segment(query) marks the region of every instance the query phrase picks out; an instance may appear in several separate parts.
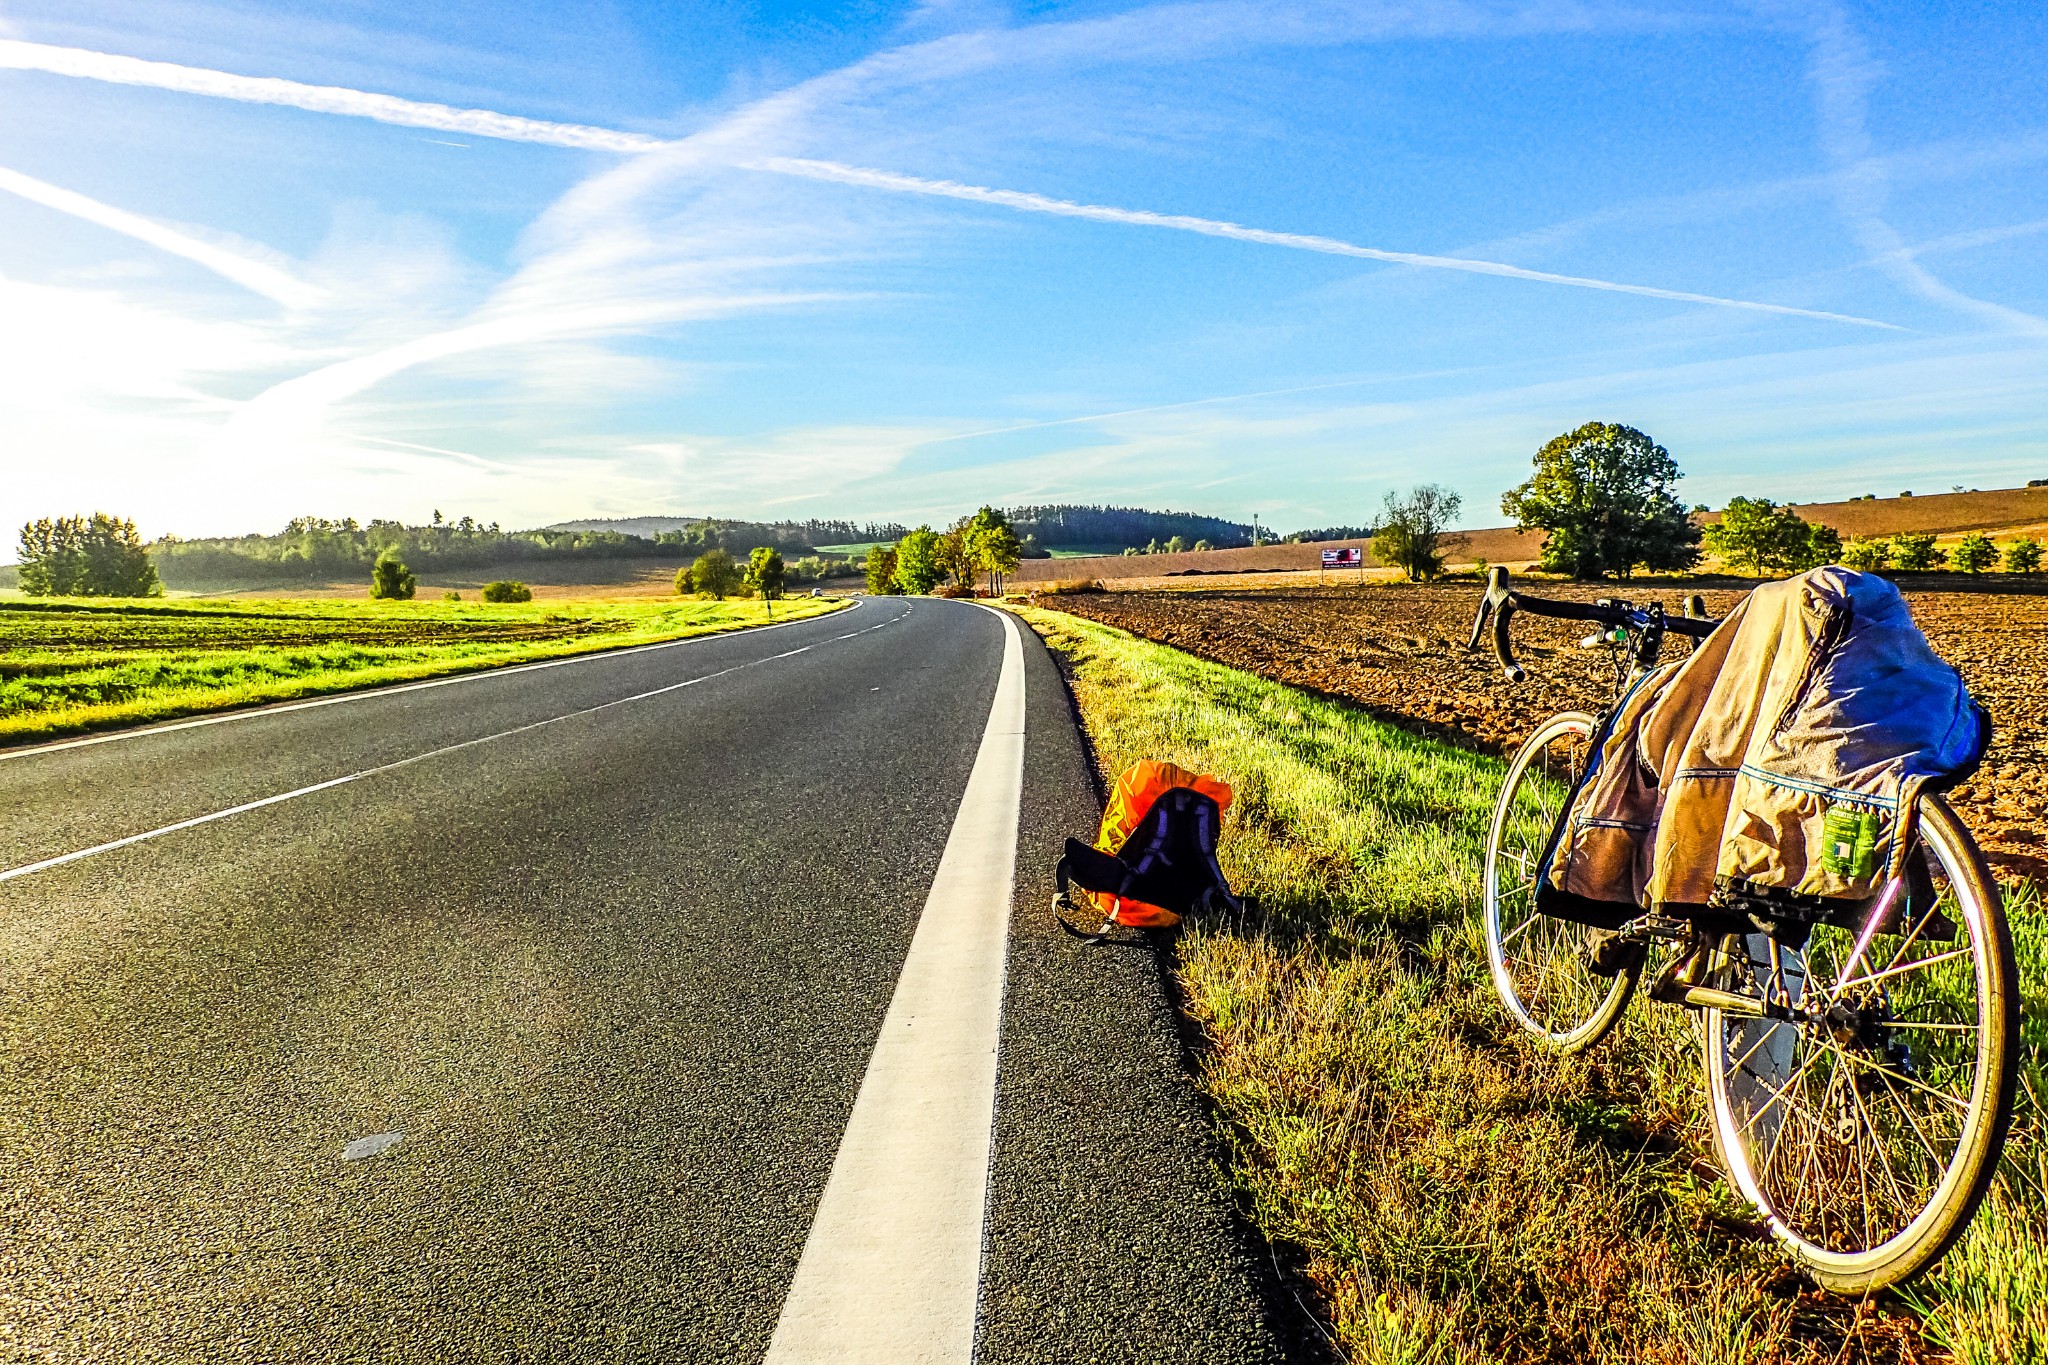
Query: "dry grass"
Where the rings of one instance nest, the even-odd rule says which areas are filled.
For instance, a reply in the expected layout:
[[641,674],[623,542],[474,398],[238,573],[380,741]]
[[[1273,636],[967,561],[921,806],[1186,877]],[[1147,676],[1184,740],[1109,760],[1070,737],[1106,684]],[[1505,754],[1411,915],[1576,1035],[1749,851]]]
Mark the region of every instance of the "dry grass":
[[[1237,791],[1222,849],[1227,873],[1261,908],[1248,922],[1195,924],[1180,938],[1175,965],[1189,1012],[1202,1031],[1200,1077],[1231,1155],[1230,1176],[1266,1237],[1296,1250],[1340,1351],[1352,1362],[1651,1362],[1667,1365],[1929,1360],[1931,1346],[1966,1361],[2040,1359],[2048,1349],[2048,1275],[2040,1193],[2013,1172],[1988,1214],[1917,1299],[1854,1304],[1805,1289],[1714,1169],[1704,1128],[1697,1040],[1682,1013],[1636,1005],[1610,1040],[1578,1058],[1541,1053],[1510,1028],[1492,993],[1474,918],[1480,847],[1502,765],[1496,760],[1432,743],[1337,704],[1066,615],[1026,609],[1024,615],[1070,663],[1076,696],[1106,773],[1148,756],[1223,775]],[[2030,1059],[2048,1042],[2048,929],[2030,892],[2013,903],[2027,965]],[[2039,1122],[2030,1112],[2016,1137],[2015,1164],[2037,1158]]]

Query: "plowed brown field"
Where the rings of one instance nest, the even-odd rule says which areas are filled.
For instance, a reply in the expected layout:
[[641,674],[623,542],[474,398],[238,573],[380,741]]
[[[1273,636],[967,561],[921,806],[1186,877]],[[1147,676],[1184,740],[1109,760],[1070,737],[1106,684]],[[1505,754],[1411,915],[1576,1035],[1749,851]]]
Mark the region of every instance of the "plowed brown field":
[[[1517,654],[1531,676],[1519,686],[1505,680],[1488,650],[1468,654],[1464,647],[1480,592],[1476,582],[1287,590],[1120,592],[1042,598],[1041,605],[1058,607],[1231,666],[1351,701],[1388,720],[1463,746],[1509,753],[1543,716],[1561,708],[1593,709],[1609,695],[1613,674],[1606,652],[1575,647],[1587,628],[1525,615],[1516,619]],[[1994,741],[1979,772],[1951,798],[1996,864],[2009,873],[2048,877],[2042,816],[2048,812],[2048,701],[2048,583],[1999,583],[2000,592],[1965,589],[1963,580],[1947,578],[1905,587],[1915,617],[1939,654],[1956,665],[1994,720]],[[1609,594],[1677,606],[1677,591],[1543,585],[1542,595],[1590,598]],[[1746,588],[1723,580],[1692,585],[1717,617],[1742,596]]]

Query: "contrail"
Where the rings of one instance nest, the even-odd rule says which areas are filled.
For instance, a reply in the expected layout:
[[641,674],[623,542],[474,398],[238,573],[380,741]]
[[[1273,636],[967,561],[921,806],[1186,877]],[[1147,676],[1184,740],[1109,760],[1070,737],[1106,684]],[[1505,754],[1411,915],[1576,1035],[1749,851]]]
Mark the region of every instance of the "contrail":
[[[385,123],[498,139],[627,154],[655,152],[680,145],[660,138],[591,126],[548,122],[481,110],[414,101],[340,87],[308,85],[285,79],[254,77],[80,49],[0,39],[0,66],[365,118]],[[1332,238],[1259,229],[1225,221],[1077,203],[1029,193],[922,178],[819,160],[777,157],[745,164],[748,169],[878,189],[979,202],[1017,210],[1137,226],[1157,227],[1284,248],[1706,305],[1894,330],[1896,325],[1858,316],[1533,270],[1498,262],[1364,247]]]
[[273,265],[243,257],[191,237],[153,221],[1,166],[0,189],[125,235],[201,265],[227,279],[289,307],[307,307],[325,298],[325,291],[301,281]]
[[826,161],[792,158],[770,158],[747,168],[878,189],[986,203],[1023,211],[1139,226],[1158,227],[1293,249],[1628,294],[1684,302],[1824,320],[1892,330],[1905,330],[1893,324],[1858,316],[1533,270],[1502,263],[1365,247],[1331,238],[1258,229],[1225,221],[1071,202],[1031,193],[926,179]]
[[0,40],[0,68],[35,70],[61,75],[365,118],[389,124],[498,139],[618,153],[644,153],[670,145],[661,139],[609,129],[534,120],[487,111],[414,101],[340,87],[310,85],[284,79],[241,76],[220,71],[17,40]]

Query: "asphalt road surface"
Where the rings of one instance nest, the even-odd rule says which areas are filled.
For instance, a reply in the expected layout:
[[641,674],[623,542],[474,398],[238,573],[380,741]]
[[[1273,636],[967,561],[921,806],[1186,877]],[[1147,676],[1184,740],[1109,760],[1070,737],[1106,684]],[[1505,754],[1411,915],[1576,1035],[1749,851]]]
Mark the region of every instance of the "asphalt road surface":
[[[838,1157],[910,950],[991,724],[1010,623],[967,603],[875,598],[845,612],[786,626],[71,744],[0,753],[0,1360],[763,1360],[783,1312]],[[977,1361],[1278,1361],[1297,1330],[1270,1266],[1222,1190],[1157,960],[1143,951],[1080,948],[1054,930],[1044,908],[1060,840],[1090,830],[1100,809],[1064,689],[1048,654],[1022,630],[1023,759],[1006,967],[996,958],[1002,1031],[985,1180],[982,1249],[960,1273]]]

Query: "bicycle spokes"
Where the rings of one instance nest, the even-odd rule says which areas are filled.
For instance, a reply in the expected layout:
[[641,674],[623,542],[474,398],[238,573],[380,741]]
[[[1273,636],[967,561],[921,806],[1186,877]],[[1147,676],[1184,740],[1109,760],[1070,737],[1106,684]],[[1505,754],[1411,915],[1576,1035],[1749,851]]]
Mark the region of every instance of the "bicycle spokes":
[[1491,972],[1504,1003],[1518,1024],[1557,1047],[1583,1047],[1599,1036],[1623,1006],[1634,981],[1634,970],[1601,976],[1589,967],[1596,930],[1539,912],[1536,895],[1544,851],[1587,765],[1593,728],[1592,718],[1569,712],[1551,719],[1523,748],[1511,764],[1489,839],[1485,872],[1484,924]]
[[1720,1012],[1707,1040],[1718,1140],[1739,1187],[1773,1221],[1774,1231],[1821,1266],[1873,1283],[1890,1282],[1937,1254],[1959,1203],[1973,1205],[1986,1170],[1987,1127],[2002,1128],[2000,1085],[2006,1064],[2005,1000],[1993,970],[2003,946],[1996,910],[1941,831],[1932,831],[1924,856],[1930,876],[1900,885],[1894,912],[1851,929],[1817,924],[1802,952],[1753,934],[1732,957],[1729,986],[1785,1018],[1743,1018]]

